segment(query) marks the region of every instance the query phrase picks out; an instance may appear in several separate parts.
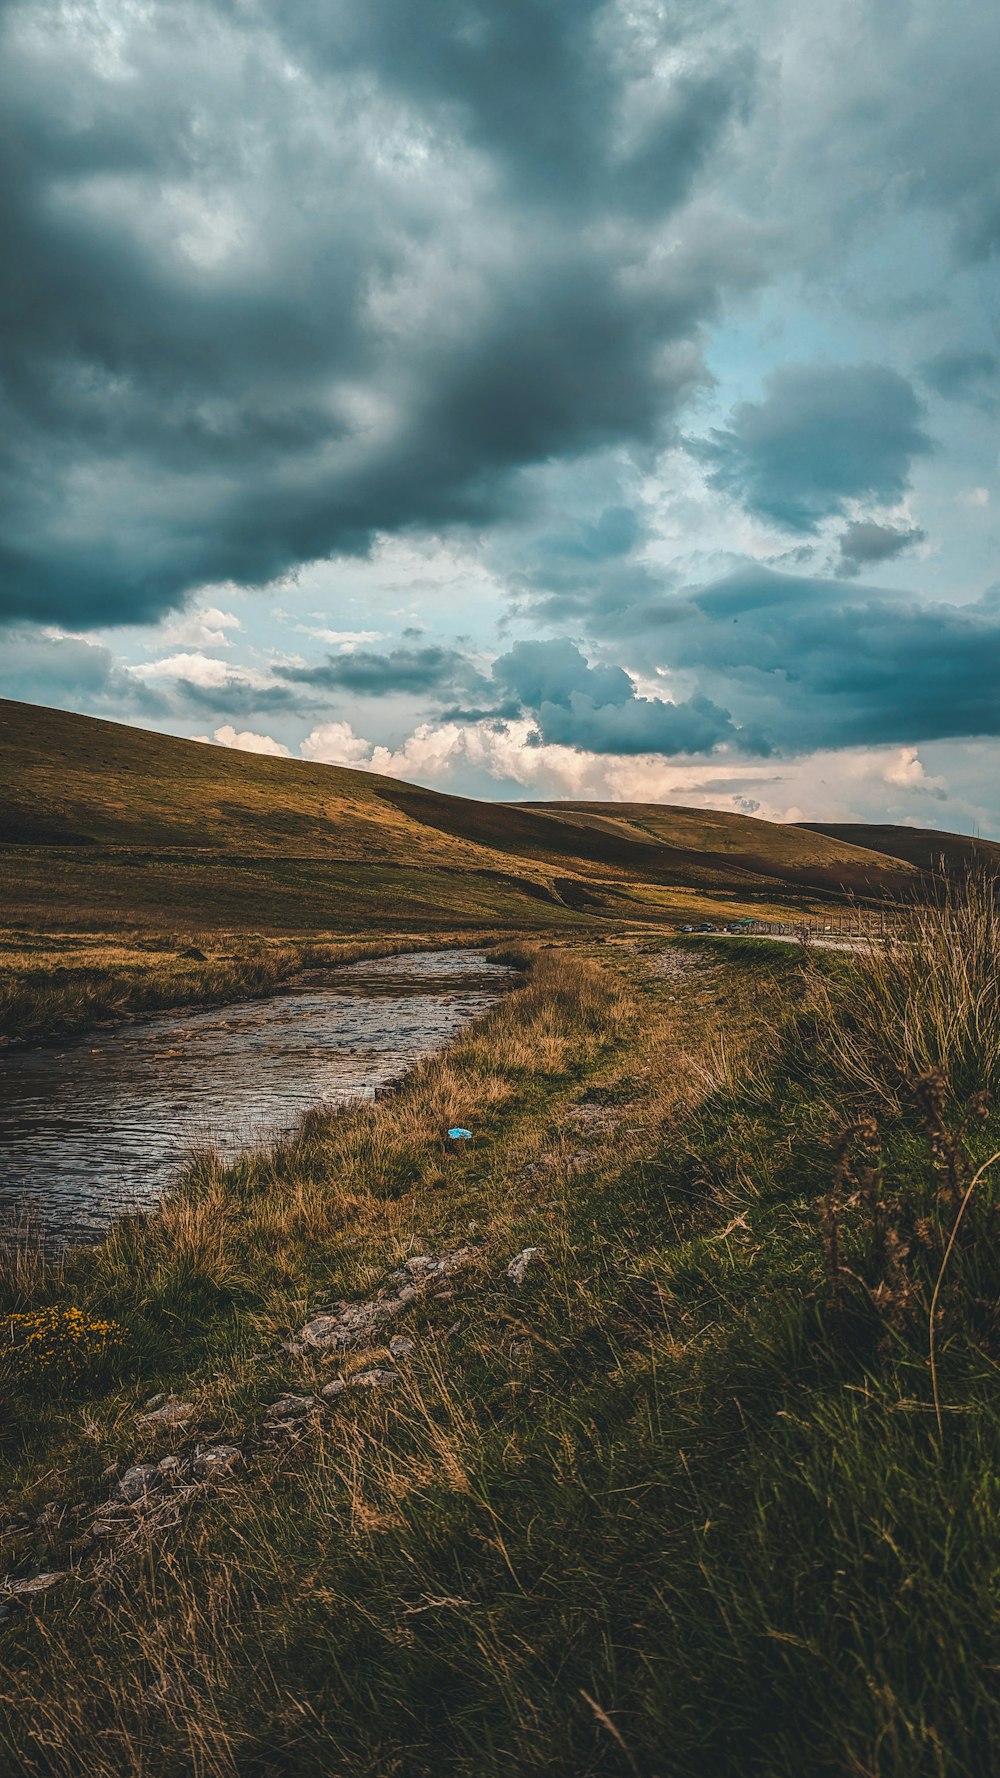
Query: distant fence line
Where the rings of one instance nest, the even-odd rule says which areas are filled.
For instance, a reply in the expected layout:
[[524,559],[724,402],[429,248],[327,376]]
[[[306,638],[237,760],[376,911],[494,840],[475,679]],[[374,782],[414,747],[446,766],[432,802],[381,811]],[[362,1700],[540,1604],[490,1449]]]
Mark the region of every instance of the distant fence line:
[[842,937],[846,938],[883,937],[894,930],[892,918],[878,912],[862,920],[855,915],[831,915],[828,919],[801,918],[784,921],[748,918],[733,922],[719,922],[721,929],[748,935],[760,934],[778,936]]

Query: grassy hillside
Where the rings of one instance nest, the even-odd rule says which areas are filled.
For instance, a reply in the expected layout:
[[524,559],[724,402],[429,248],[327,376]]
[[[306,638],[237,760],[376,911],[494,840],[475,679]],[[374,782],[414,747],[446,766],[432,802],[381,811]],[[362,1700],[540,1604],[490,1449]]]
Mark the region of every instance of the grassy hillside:
[[[826,959],[751,941],[725,954],[660,941],[534,953],[525,985],[382,1107],[309,1117],[293,1139],[227,1167],[204,1159],[163,1207],[53,1270],[26,1249],[0,1266],[0,1570],[42,1590],[11,1595],[0,1624],[0,1766],[14,1778],[348,1778],[989,1778],[1000,1766],[995,1579],[1000,1563],[995,1149],[999,915],[986,903],[931,914],[892,958]],[[299,1331],[321,1311],[339,1326],[345,1302],[354,1318],[345,1345],[302,1347]],[[468,1119],[476,1139],[453,1154],[440,1131]],[[148,1465],[146,1488],[128,1499],[136,1464]],[[74,1327],[72,1365],[53,1330]]]
[[870,846],[889,858],[894,858],[925,872],[945,871],[956,876],[972,869],[1000,875],[1000,844],[993,841],[935,830],[889,825],[799,823],[800,831],[808,831],[823,838],[858,846]]
[[[0,822],[4,898],[11,924],[100,925],[113,916],[140,928],[169,918],[182,927],[246,927],[273,933],[467,924],[573,923],[575,916],[603,912],[651,918],[657,899],[649,889],[756,897],[847,889],[877,893],[902,888],[913,868],[852,844],[738,816],[643,805],[503,805],[444,795],[369,773],[234,752],[67,713],[0,702]],[[630,909],[631,892],[648,892]]]
[[790,906],[808,915],[844,893],[895,897],[919,881],[918,865],[844,838],[729,814],[656,805],[501,804],[442,794],[371,773],[232,751],[55,710],[0,701],[0,1038],[63,1035],[142,1009],[256,992],[293,972],[307,947],[485,933],[614,931],[756,915],[786,918]]
[[659,856],[662,869],[668,865],[682,882],[690,871],[712,871],[734,883],[741,879],[803,889],[845,891],[863,894],[904,893],[914,880],[914,863],[888,848],[881,852],[875,830],[859,825],[850,830],[818,829],[769,822],[742,815],[659,804],[569,803],[539,805],[575,831],[587,827],[609,845],[651,847]]

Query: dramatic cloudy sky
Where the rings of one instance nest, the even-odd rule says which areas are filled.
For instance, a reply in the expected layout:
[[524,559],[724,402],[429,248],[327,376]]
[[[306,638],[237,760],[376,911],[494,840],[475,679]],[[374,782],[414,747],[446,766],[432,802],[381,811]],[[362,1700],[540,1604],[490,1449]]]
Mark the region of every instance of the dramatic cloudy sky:
[[0,0],[0,213],[0,692],[234,746],[366,767],[477,795],[669,799],[788,818],[885,819],[1000,834],[999,266],[1000,248],[1000,13],[980,0],[666,0]]

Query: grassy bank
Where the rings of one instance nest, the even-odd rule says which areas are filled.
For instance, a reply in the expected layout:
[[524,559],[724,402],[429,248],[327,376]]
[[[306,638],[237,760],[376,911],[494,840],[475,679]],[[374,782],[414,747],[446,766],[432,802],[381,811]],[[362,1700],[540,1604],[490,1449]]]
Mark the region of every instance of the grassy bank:
[[[994,1171],[978,1172],[1000,1143],[981,1056],[992,1064],[1000,1034],[988,1017],[1000,929],[989,904],[975,971],[952,969],[955,909],[919,938],[928,955],[904,994],[873,957],[847,965],[763,947],[707,956],[694,950],[536,952],[526,984],[384,1106],[308,1120],[294,1142],[226,1169],[205,1162],[157,1216],[128,1224],[56,1273],[12,1257],[2,1287],[8,1312],[67,1306],[121,1323],[126,1343],[75,1395],[7,1370],[5,1566],[71,1572],[0,1628],[4,1769],[23,1774],[170,1775],[511,1774],[909,1778],[992,1773],[998,1761],[994,1596],[1000,1544]],[[362,1346],[291,1354],[281,1344],[337,1300],[371,1301],[381,1280],[409,1256],[467,1251],[454,1271]],[[112,1537],[96,1531],[110,1467],[222,1438],[242,1453],[230,1473],[171,1505],[168,1485]],[[135,1425],[143,1400],[162,1388],[181,1394],[194,1416],[173,1431]],[[318,1401],[282,1433],[266,1430],[267,1404],[289,1388]],[[375,1366],[396,1372],[391,1387],[351,1388],[323,1403],[320,1388]],[[453,1151],[441,1134],[454,1119],[475,1129],[473,1144]],[[507,1279],[511,1257],[535,1247],[520,1284]],[[410,1355],[389,1355],[389,1331],[414,1339]]]

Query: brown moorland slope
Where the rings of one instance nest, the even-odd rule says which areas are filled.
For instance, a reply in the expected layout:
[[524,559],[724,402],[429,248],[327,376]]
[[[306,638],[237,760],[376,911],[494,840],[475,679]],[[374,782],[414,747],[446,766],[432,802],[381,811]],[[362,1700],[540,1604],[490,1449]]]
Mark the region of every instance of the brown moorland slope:
[[1000,874],[1000,844],[974,836],[959,835],[935,830],[892,825],[801,823],[799,829],[852,845],[870,845],[886,856],[898,859],[926,872],[945,872],[952,875],[977,870]]
[[875,895],[904,891],[913,878],[916,860],[908,861],[901,854],[879,849],[874,830],[859,825],[849,831],[820,830],[802,825],[772,823],[746,815],[663,804],[569,803],[531,805],[578,829],[586,827],[603,836],[605,844],[653,845],[661,864],[682,873],[694,867],[732,876],[737,873],[803,889],[844,891]]
[[917,878],[913,864],[844,838],[731,814],[650,804],[503,804],[447,795],[363,771],[232,751],[71,713],[0,700],[0,858],[7,923],[24,926],[180,925],[275,932],[442,929],[471,924],[518,925],[575,924],[595,913],[646,919],[672,914],[670,891],[785,901],[806,894],[895,894]]

